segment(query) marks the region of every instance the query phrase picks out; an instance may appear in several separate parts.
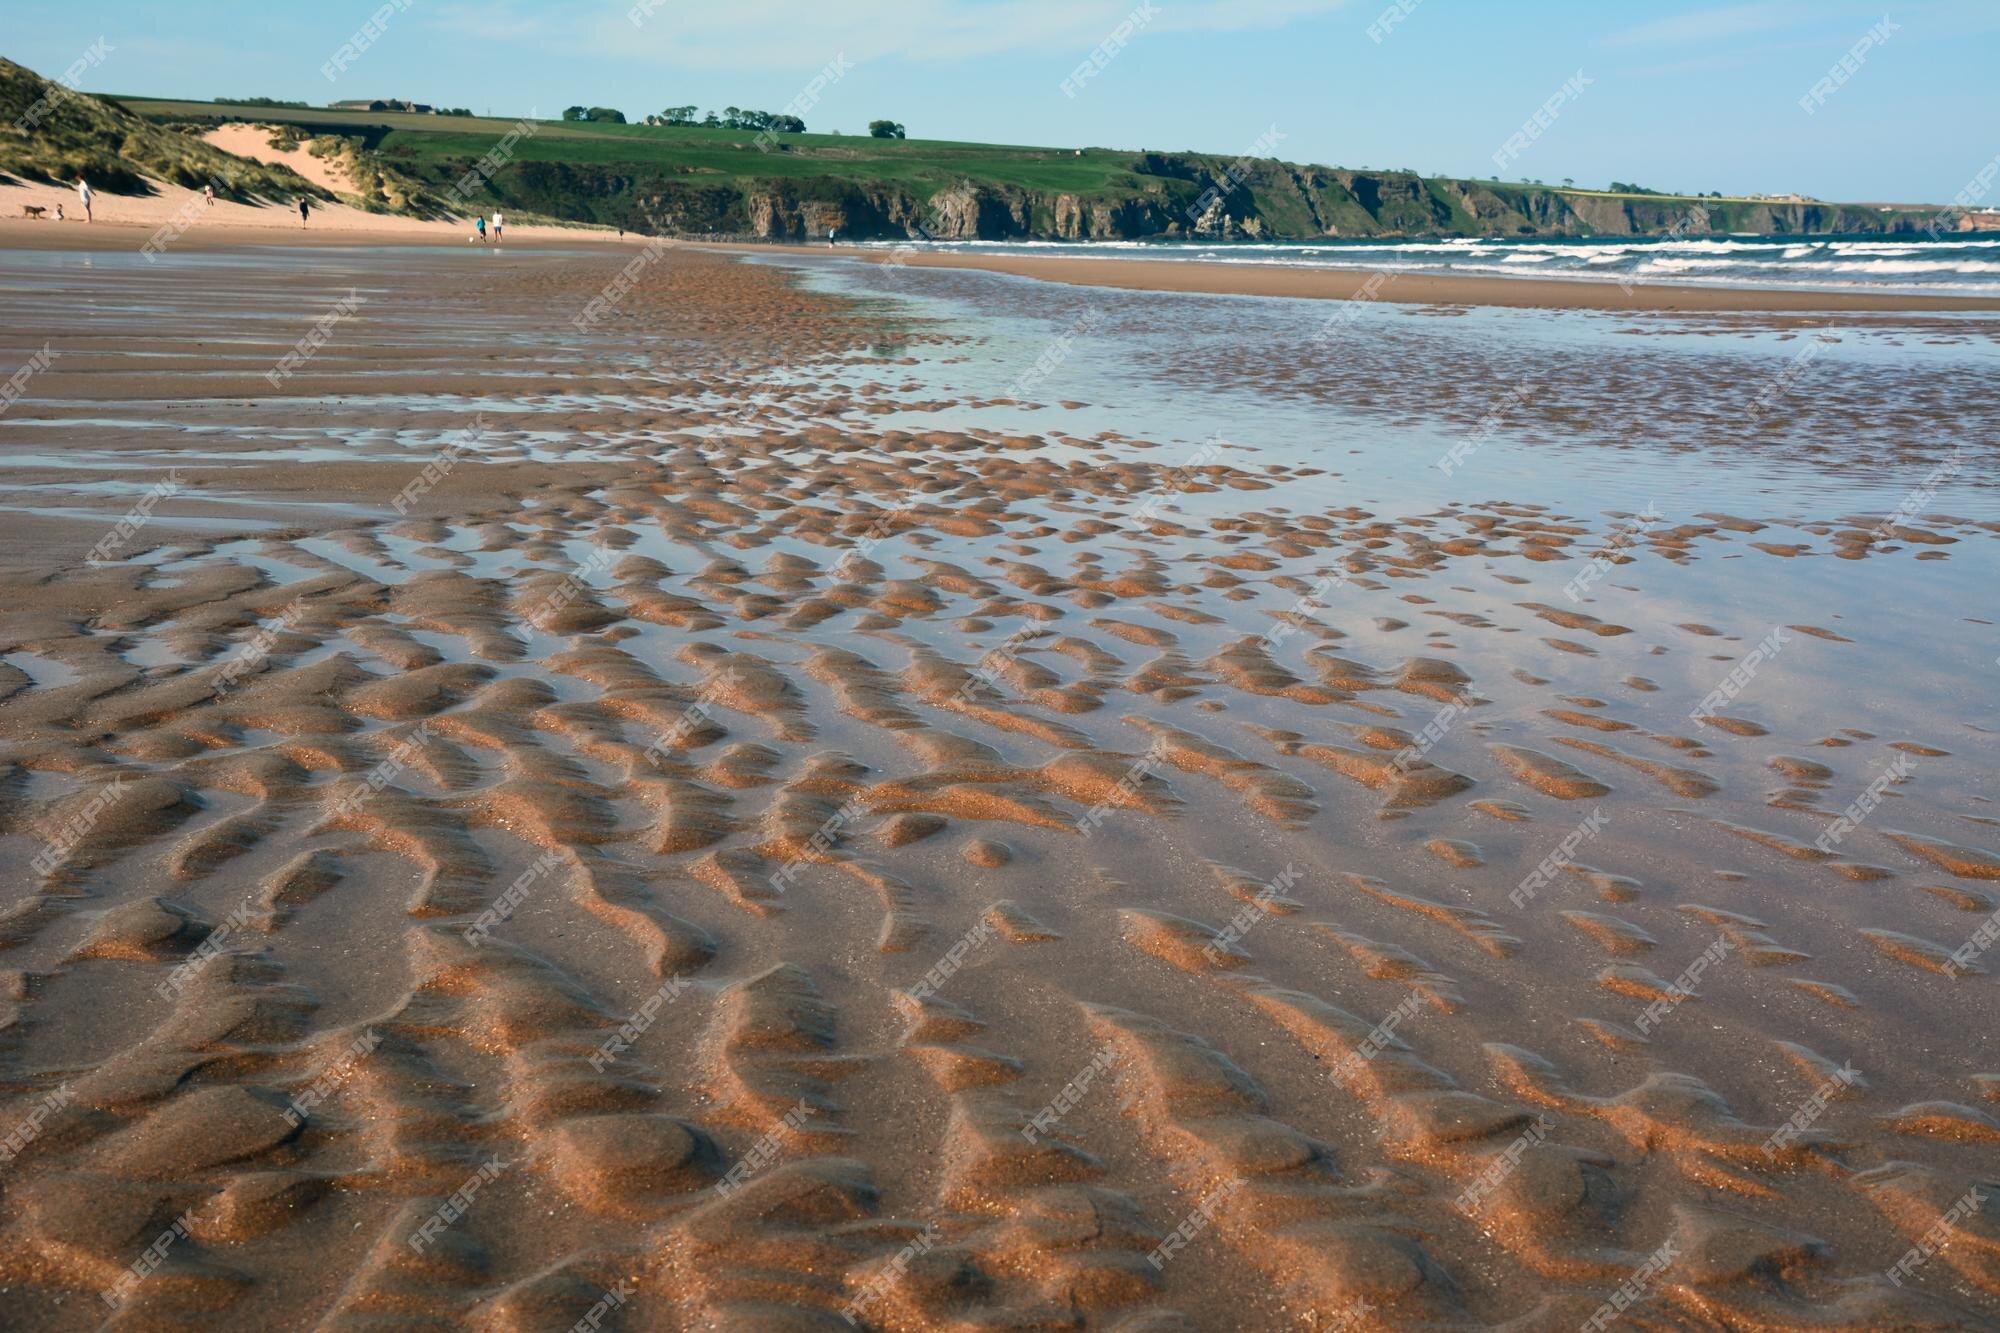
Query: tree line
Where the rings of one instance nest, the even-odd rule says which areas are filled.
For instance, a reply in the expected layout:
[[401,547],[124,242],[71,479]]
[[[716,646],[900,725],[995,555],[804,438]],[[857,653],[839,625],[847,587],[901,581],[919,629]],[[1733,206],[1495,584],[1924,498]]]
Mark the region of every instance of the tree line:
[[761,132],[802,133],[806,131],[806,123],[795,115],[728,106],[720,113],[710,110],[703,115],[694,104],[666,108],[656,116],[647,116],[647,123],[671,126],[697,126]]
[[[806,123],[796,115],[729,106],[719,113],[711,109],[705,112],[693,104],[670,107],[644,118],[646,125],[717,128],[777,133],[806,133]],[[621,111],[606,107],[586,107],[579,105],[566,108],[562,114],[563,121],[620,124],[629,123]],[[868,131],[873,138],[906,138],[905,126],[892,120],[879,119],[869,122]]]

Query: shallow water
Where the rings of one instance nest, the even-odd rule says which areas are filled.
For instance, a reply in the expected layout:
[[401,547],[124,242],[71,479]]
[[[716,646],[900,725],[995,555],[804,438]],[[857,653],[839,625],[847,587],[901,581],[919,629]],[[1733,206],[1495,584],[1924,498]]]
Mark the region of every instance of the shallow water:
[[[1606,505],[1639,510],[1651,498],[1671,513],[1740,504],[1779,516],[1892,510],[1959,444],[1982,449],[2000,430],[2000,344],[1991,318],[1965,317],[1950,341],[1912,337],[1907,327],[1828,320],[1804,330],[1705,317],[1469,308],[1448,313],[1380,303],[1099,291],[966,271],[892,269],[848,260],[797,263],[823,289],[896,300],[976,341],[980,355],[965,358],[961,346],[915,346],[909,397],[998,397],[1025,386],[1038,401],[1081,400],[1076,410],[953,407],[892,415],[881,424],[1093,435],[1113,429],[1187,455],[1211,440],[1252,446],[1260,457],[1336,470],[1340,484],[1316,500],[1419,507],[1472,499],[1547,504],[1582,513]],[[1981,518],[2000,517],[2000,479],[1990,467],[1966,467],[1931,508]],[[1752,429],[1718,389],[1751,406],[1771,392]],[[1435,419],[1454,397],[1470,397],[1462,425]],[[1933,433],[1912,442],[1898,417],[1923,415]],[[1915,443],[1922,456],[1894,463],[1879,454]],[[1438,464],[1470,445],[1451,473]]]

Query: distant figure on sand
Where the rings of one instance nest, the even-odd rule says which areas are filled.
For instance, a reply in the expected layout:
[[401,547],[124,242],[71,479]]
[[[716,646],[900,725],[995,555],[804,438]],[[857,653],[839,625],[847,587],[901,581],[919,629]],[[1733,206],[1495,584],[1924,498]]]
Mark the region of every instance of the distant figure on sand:
[[478,238],[482,244],[486,242],[487,238],[487,222],[484,215],[479,215],[476,219],[476,228]]
[[302,229],[306,226],[311,202],[307,196],[299,196],[298,205],[301,218]]
[[215,201],[215,192],[212,183],[204,185],[204,195],[207,206],[212,206]]
[[92,221],[92,191],[82,173],[77,173],[76,182],[79,199],[85,212],[87,223]]
[[66,220],[62,203],[58,202],[55,206],[54,215],[54,220],[61,222]]
[[492,217],[492,239],[496,244],[501,241],[503,228],[503,214],[497,210]]
[[836,230],[830,228],[827,241],[829,248],[833,248],[835,242]]

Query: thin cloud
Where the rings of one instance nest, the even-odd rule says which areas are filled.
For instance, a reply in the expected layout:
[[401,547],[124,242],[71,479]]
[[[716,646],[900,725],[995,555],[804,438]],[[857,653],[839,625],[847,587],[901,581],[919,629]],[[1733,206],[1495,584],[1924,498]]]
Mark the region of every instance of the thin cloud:
[[817,68],[838,54],[856,63],[883,58],[923,61],[951,61],[1008,53],[1037,53],[1067,56],[1089,50],[1138,12],[1138,33],[1270,29],[1347,7],[1351,0],[934,0],[880,0],[856,11],[820,0],[743,0],[703,7],[618,1],[528,8],[503,2],[480,5],[455,5],[433,11],[431,26],[470,40],[563,47],[601,56],[735,69]]
[[1755,3],[1731,7],[1697,11],[1662,18],[1615,33],[1605,39],[1605,44],[1613,47],[1658,46],[1713,41],[1791,25],[1805,16],[1794,5],[1787,3]]
[[428,16],[430,28],[448,31],[460,37],[504,44],[544,40],[562,29],[541,16],[522,12],[504,4],[479,6],[463,5],[446,6]]

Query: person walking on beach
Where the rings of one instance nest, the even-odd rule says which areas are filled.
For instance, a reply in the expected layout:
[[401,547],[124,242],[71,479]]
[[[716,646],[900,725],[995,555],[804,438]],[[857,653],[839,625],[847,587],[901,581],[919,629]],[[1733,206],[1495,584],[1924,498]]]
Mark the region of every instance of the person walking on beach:
[[55,206],[54,217],[54,221],[61,222],[66,220],[62,203],[58,202]]
[[502,212],[496,210],[492,217],[492,225],[491,229],[493,242],[497,244],[501,241],[504,221]]
[[300,195],[298,202],[302,228],[306,228],[310,205],[309,196]]
[[93,195],[90,187],[82,174],[78,173],[76,177],[76,183],[79,199],[85,213],[87,223],[93,220],[92,213],[92,203]]
[[476,219],[476,227],[478,239],[483,245],[486,241],[488,228],[485,215],[478,215]]
[[215,191],[212,183],[204,185],[204,195],[207,206],[212,206],[215,202]]

